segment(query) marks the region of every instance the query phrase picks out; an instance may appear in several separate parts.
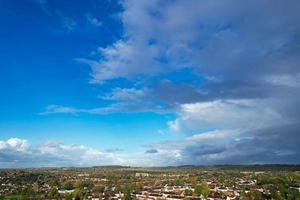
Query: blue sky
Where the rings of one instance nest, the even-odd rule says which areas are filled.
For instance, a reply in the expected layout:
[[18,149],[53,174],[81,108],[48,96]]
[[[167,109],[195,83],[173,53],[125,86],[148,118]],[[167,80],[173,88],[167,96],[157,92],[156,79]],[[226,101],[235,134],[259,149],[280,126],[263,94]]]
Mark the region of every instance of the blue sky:
[[[2,97],[0,101],[0,125],[1,139],[6,140],[12,137],[24,138],[34,143],[39,143],[46,140],[55,140],[69,144],[73,143],[87,145],[94,148],[107,149],[119,148],[128,150],[143,149],[142,145],[167,139],[181,137],[167,133],[162,134],[157,131],[166,129],[166,121],[174,119],[174,113],[158,114],[150,112],[137,114],[133,113],[124,114],[118,112],[106,115],[68,114],[41,115],[47,105],[58,104],[89,108],[97,107],[108,104],[96,96],[109,91],[114,87],[127,86],[126,81],[114,81],[103,86],[89,83],[90,77],[90,68],[75,60],[82,58],[90,58],[97,57],[96,52],[98,47],[109,45],[118,39],[122,33],[122,24],[118,16],[122,9],[121,5],[115,1],[91,1],[74,3],[69,1],[1,1],[1,7],[1,62],[0,74]],[[65,24],[73,22],[77,25],[72,28]]]
[[[152,165],[210,164],[299,163],[300,151],[298,146],[300,113],[296,111],[300,100],[299,39],[300,28],[298,22],[297,1],[254,1],[243,3],[229,0],[223,1],[175,1],[95,0],[83,1],[29,0],[23,1],[5,0],[0,2],[0,91],[0,163],[5,167],[48,166],[83,166],[117,164],[145,166]],[[277,145],[283,138],[287,141],[287,145]],[[253,149],[253,144],[260,144],[260,148]]]

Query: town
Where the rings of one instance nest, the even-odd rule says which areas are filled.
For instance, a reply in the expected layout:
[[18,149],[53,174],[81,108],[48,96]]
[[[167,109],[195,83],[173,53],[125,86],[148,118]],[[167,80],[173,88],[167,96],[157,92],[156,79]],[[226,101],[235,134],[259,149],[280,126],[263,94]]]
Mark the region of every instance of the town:
[[42,168],[20,169],[4,169],[0,170],[0,199],[14,200],[39,199],[49,199],[81,200],[85,199],[94,200],[108,200],[112,199],[119,200],[128,200],[132,199],[143,200],[151,199],[156,200],[216,200],[220,199],[233,200],[285,199],[294,200],[300,200],[300,165],[274,165],[240,166],[227,166],[208,166],[198,167],[192,166],[170,167],[155,167],[149,168],[114,166],[110,166],[83,168]]

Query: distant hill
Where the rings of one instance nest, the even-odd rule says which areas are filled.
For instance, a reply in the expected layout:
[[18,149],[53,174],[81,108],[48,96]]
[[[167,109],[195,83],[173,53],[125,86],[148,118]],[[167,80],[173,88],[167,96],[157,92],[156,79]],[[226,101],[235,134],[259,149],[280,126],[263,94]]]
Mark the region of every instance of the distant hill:
[[130,166],[114,165],[98,166],[94,166],[90,168],[107,169],[130,169],[135,170],[140,169],[138,170],[149,169],[159,169],[163,170],[172,169],[201,169],[205,170],[207,169],[226,170],[230,170],[251,171],[286,171],[284,170],[293,171],[300,171],[300,164],[265,164],[245,165],[235,165],[226,164],[222,165],[184,165],[176,166],[156,167],[136,167]]

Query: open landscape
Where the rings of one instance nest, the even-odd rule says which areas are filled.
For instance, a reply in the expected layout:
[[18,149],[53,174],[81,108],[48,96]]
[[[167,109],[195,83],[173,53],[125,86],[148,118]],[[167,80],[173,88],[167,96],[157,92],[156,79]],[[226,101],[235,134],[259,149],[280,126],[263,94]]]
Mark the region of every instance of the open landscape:
[[0,179],[1,183],[0,187],[1,199],[15,200],[24,199],[86,199],[97,200],[104,199],[145,200],[149,199],[158,200],[199,200],[203,199],[212,200],[219,200],[223,199],[230,200],[250,200],[271,199],[278,200],[282,199],[295,200],[300,200],[300,165],[267,165],[235,166],[223,165],[221,166],[204,166],[156,167],[148,168],[134,167],[112,166],[81,168],[58,168],[4,169],[0,171]]
[[0,0],[0,200],[300,200],[300,0]]

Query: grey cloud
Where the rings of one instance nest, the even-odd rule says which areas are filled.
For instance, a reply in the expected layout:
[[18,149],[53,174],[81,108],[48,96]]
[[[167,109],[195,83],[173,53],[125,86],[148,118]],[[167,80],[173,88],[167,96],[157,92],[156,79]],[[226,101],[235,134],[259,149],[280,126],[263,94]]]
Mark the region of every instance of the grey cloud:
[[[293,72],[298,68],[295,62],[299,61],[296,37],[299,33],[299,25],[296,25],[299,15],[296,8],[299,2],[295,1],[284,2],[280,1],[253,1],[245,3],[239,3],[229,0],[221,3],[217,1],[205,1],[201,2],[192,0],[186,1],[167,2],[155,1],[150,2],[144,1],[130,1],[123,2],[124,10],[122,18],[125,28],[125,39],[120,41],[109,47],[103,49],[104,59],[98,62],[99,67],[95,66],[94,77],[100,81],[118,77],[123,77],[127,78],[141,74],[149,75],[163,72],[177,70],[187,66],[198,69],[201,74],[207,74],[224,73],[225,77],[229,76],[236,77],[236,75],[250,77],[274,71],[274,61],[278,61],[275,72],[289,70]],[[282,62],[289,62],[288,67]],[[147,49],[147,54],[143,54],[144,50]],[[138,56],[142,52],[143,56]],[[123,67],[127,71],[122,71]],[[156,62],[161,60],[165,62]]]
[[[296,8],[299,6],[299,2],[293,0],[288,2],[276,1],[254,1],[242,3],[230,0],[221,2],[217,1],[197,1],[193,0],[168,2],[156,1],[140,1],[128,0],[123,2],[124,11],[121,15],[121,19],[124,25],[124,37],[112,45],[105,48],[99,48],[103,58],[99,60],[85,60],[92,67],[92,81],[100,83],[117,78],[126,78],[133,82],[143,80],[142,84],[150,90],[145,95],[153,101],[163,102],[167,108],[174,107],[178,104],[221,99],[258,98],[266,98],[277,95],[283,89],[277,86],[281,78],[281,85],[290,84],[291,80],[299,77],[299,64],[300,60],[298,40],[300,32],[300,27],[297,22],[300,16]],[[202,83],[194,83],[184,84],[174,82],[170,76],[169,83],[157,81],[151,78],[169,72],[175,72],[187,68],[193,70],[200,77],[213,77],[219,81],[207,79]],[[136,99],[145,99],[145,96],[137,96]],[[289,80],[280,77],[283,73]],[[118,101],[125,101],[119,97]],[[134,102],[138,105],[139,101]]]
[[199,145],[195,145],[193,146],[189,146],[182,151],[189,152],[187,153],[191,155],[192,156],[198,157],[199,156],[205,155],[216,154],[224,152],[226,149],[225,147],[209,145],[203,145],[197,146]]
[[[165,164],[181,165],[190,164],[199,165],[222,164],[251,164],[274,163],[300,163],[299,157],[300,153],[300,149],[299,145],[300,140],[298,136],[300,129],[299,125],[293,124],[292,125],[280,126],[274,126],[262,129],[254,130],[248,132],[218,131],[199,134],[191,137],[182,141],[167,141],[160,144],[156,144],[156,148],[161,152],[167,152],[164,154],[160,154],[160,160],[170,162]],[[171,155],[173,155],[173,159],[167,158]],[[174,152],[181,156],[175,156]]]
[[153,88],[152,95],[155,99],[165,102],[166,102],[172,106],[176,105],[178,103],[189,103],[197,101],[204,101],[206,98],[206,94],[205,90],[201,90],[194,85],[192,84],[186,83],[182,83],[174,84],[173,82],[166,80],[156,83]]
[[158,150],[154,149],[149,149],[145,151],[145,153],[150,154],[154,154],[158,153]]
[[106,149],[105,152],[109,153],[113,153],[125,151],[123,149],[117,148],[109,148],[111,149]]

